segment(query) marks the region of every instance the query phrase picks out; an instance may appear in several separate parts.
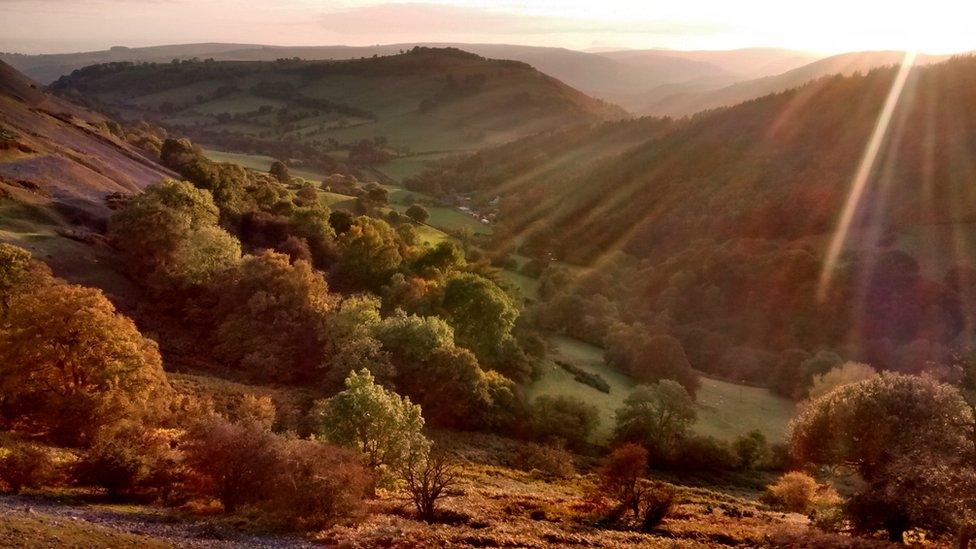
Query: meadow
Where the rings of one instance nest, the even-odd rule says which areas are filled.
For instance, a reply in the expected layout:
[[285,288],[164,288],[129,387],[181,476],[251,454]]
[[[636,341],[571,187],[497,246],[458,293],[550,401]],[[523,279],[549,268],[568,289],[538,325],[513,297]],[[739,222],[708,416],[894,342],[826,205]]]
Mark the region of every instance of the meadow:
[[[598,440],[603,441],[610,435],[614,422],[614,414],[636,385],[635,380],[606,365],[602,349],[567,337],[556,336],[551,339],[553,354],[544,363],[540,377],[527,388],[527,396],[531,399],[541,395],[559,395],[574,396],[597,407],[599,414],[599,423],[596,434]],[[788,423],[794,413],[794,403],[777,396],[767,389],[744,386],[701,376],[701,385],[696,398],[698,419],[693,429],[696,433],[729,441],[752,430],[759,430],[772,442],[784,441]],[[557,364],[555,360],[564,361],[590,373],[598,375],[611,386],[608,394],[575,380],[571,374]]]

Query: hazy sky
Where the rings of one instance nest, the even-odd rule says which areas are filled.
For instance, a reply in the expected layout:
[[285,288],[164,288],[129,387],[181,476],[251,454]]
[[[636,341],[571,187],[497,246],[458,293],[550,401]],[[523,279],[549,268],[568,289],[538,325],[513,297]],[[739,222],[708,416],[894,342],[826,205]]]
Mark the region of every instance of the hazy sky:
[[402,2],[359,0],[0,0],[0,50],[33,53],[102,49],[114,45],[137,46],[210,41],[291,45],[364,45],[421,41],[484,42],[560,46],[578,49],[621,48],[726,49],[754,46],[773,46],[829,52],[871,49],[916,49],[933,54],[976,49],[976,0],[821,0],[817,1],[777,0],[450,0],[427,2]]

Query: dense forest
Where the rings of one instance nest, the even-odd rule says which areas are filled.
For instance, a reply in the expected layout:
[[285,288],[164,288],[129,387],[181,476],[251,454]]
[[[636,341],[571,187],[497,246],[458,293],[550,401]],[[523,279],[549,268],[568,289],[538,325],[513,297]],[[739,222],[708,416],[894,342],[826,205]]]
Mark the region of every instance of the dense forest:
[[[542,275],[544,293],[537,314],[552,327],[603,345],[614,322],[642,326],[641,330],[679,338],[694,368],[731,378],[772,385],[788,395],[803,392],[798,365],[819,352],[900,371],[968,369],[973,315],[971,252],[971,188],[974,120],[965,106],[971,103],[976,60],[962,57],[940,65],[913,69],[853,221],[848,250],[832,269],[832,284],[825,296],[818,296],[824,253],[896,72],[892,67],[849,77],[828,77],[791,91],[678,121],[646,119],[539,136],[436,165],[407,184],[431,192],[470,192],[476,203],[496,208],[504,229],[496,232],[499,253],[518,251],[549,265]],[[607,138],[628,133],[645,137],[623,153],[614,151]]]

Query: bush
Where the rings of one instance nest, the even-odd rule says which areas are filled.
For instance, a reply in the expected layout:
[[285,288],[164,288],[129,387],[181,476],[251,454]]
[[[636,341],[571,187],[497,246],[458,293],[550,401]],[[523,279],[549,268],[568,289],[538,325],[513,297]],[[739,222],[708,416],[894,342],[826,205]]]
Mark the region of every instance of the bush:
[[667,467],[675,470],[704,472],[715,471],[726,471],[734,469],[737,464],[737,458],[728,444],[713,437],[705,436],[692,436],[680,440],[672,453],[667,456]]
[[367,471],[361,466],[353,453],[322,442],[310,440],[290,439],[282,442],[279,451],[274,484],[269,502],[270,510],[276,510],[280,517],[302,529],[320,529],[334,523],[338,520],[356,518],[364,512],[363,498],[372,482]]
[[605,458],[597,472],[598,481],[595,495],[599,498],[609,499],[618,505],[611,513],[610,518],[614,521],[628,510],[632,511],[635,518],[639,518],[642,492],[642,480],[648,465],[648,451],[644,448],[632,443],[619,446]]
[[23,443],[13,443],[0,450],[0,479],[9,491],[16,494],[24,488],[37,488],[52,480],[54,476],[55,468],[54,463],[49,452],[42,448],[34,445]]
[[532,419],[534,435],[541,440],[566,442],[570,447],[579,448],[585,444],[597,423],[598,411],[595,406],[587,404],[578,398],[567,396],[553,396],[543,395],[536,398],[532,404]]
[[676,494],[674,488],[669,485],[662,483],[657,483],[645,489],[642,495],[642,506],[641,527],[643,531],[648,532],[654,530],[670,512],[675,502]]
[[603,377],[598,374],[592,373],[582,369],[572,364],[559,360],[553,361],[566,371],[574,376],[574,380],[580,383],[587,385],[605,393],[610,393],[610,385]]
[[140,491],[157,488],[167,493],[173,486],[175,456],[167,441],[157,433],[136,424],[100,434],[75,468],[76,479],[83,484],[104,488],[109,498],[116,499],[123,495],[133,494]]
[[274,480],[274,472],[278,462],[278,450],[279,438],[257,423],[236,424],[215,416],[203,421],[190,428],[184,437],[182,447],[185,457],[185,463],[191,472],[195,490],[198,494],[218,498],[227,512],[234,512],[240,504],[252,503],[266,498]]
[[838,498],[832,488],[820,484],[811,476],[803,472],[796,471],[785,474],[775,483],[767,487],[764,499],[769,504],[781,509],[792,512],[807,514],[816,506],[829,504],[837,502]]
[[561,448],[533,443],[529,443],[520,446],[511,463],[513,467],[523,471],[539,471],[547,475],[559,478],[563,478],[571,476],[576,473],[572,454]]

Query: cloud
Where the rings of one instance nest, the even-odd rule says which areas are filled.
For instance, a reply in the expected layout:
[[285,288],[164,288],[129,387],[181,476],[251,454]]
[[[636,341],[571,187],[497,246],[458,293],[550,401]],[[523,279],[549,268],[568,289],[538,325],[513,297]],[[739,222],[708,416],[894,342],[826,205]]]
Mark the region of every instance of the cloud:
[[324,15],[321,20],[323,29],[341,35],[422,35],[431,36],[448,35],[452,36],[471,35],[520,35],[607,34],[623,35],[632,34],[666,36],[708,35],[728,30],[713,25],[695,22],[665,21],[589,19],[532,15],[522,15],[487,9],[424,3],[386,3],[338,11]]

